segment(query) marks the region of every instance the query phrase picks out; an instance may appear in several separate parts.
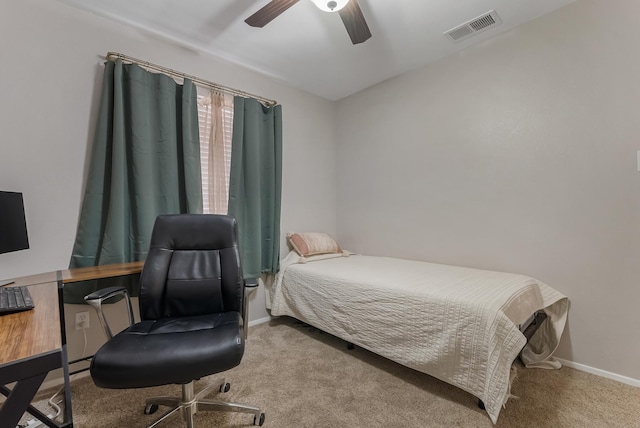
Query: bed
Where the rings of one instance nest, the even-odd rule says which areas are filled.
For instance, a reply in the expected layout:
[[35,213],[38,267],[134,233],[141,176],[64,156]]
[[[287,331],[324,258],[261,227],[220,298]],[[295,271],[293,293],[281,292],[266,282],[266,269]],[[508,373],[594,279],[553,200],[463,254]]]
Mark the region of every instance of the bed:
[[[481,400],[491,420],[496,423],[501,409],[510,396],[510,368],[519,354],[526,367],[559,368],[561,363],[552,358],[567,319],[568,298],[542,282],[528,276],[393,258],[360,255],[344,252],[338,247],[335,253],[303,256],[293,250],[282,260],[280,271],[267,291],[267,304],[273,316],[290,316],[368,350],[463,389]],[[544,311],[546,318],[528,342],[520,329],[538,311]]]

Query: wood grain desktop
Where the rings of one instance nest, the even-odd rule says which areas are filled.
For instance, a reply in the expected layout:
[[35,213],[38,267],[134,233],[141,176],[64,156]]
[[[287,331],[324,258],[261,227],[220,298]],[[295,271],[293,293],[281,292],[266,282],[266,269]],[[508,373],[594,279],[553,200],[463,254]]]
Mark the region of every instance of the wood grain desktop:
[[35,308],[31,310],[0,316],[0,366],[33,356],[57,350],[62,347],[60,331],[60,321],[58,305],[58,291],[56,282],[48,282],[27,287],[34,301]]
[[71,269],[62,271],[62,279],[64,284],[106,278],[136,274],[141,272],[144,262],[142,261],[138,261],[136,262],[132,262],[100,266],[80,268]]

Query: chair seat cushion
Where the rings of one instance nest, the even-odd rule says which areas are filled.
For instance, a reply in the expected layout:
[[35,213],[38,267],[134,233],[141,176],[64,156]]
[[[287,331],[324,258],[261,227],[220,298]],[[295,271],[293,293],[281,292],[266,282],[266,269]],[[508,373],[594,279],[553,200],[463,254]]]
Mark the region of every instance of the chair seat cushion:
[[140,322],[124,330],[105,343],[96,353],[91,364],[91,376],[97,386],[111,389],[148,387],[174,383],[182,384],[212,374],[218,373],[234,367],[240,363],[244,350],[244,341],[240,329],[241,315],[237,312],[227,312],[210,315],[163,319],[158,321],[148,320]]

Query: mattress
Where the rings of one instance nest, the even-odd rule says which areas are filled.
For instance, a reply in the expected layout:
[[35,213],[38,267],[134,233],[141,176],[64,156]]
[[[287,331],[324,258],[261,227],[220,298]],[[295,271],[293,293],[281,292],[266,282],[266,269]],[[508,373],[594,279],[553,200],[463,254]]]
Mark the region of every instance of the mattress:
[[[360,255],[300,257],[292,251],[281,263],[281,269],[267,294],[272,315],[293,317],[387,358],[456,386],[481,399],[490,418],[495,423],[510,394],[510,367],[519,353],[527,367],[560,368],[559,363],[553,357],[567,318],[568,298],[539,280],[523,275],[392,258]],[[538,310],[543,310],[548,316],[528,343],[518,327]]]

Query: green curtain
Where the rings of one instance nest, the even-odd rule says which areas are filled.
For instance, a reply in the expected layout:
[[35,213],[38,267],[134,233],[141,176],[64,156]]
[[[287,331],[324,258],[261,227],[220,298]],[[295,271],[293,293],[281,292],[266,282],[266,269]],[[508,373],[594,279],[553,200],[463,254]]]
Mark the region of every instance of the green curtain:
[[202,213],[200,154],[196,87],[188,78],[181,86],[168,76],[149,72],[134,64],[106,61],[101,101],[82,208],[70,264],[71,268],[144,260],[148,251],[153,223],[158,215],[173,213]]
[[279,267],[281,195],[282,179],[282,106],[266,107],[253,98],[234,97],[234,114],[229,192],[229,201],[228,214],[236,218],[238,222],[239,246],[245,278],[260,277],[261,273],[276,273]]

